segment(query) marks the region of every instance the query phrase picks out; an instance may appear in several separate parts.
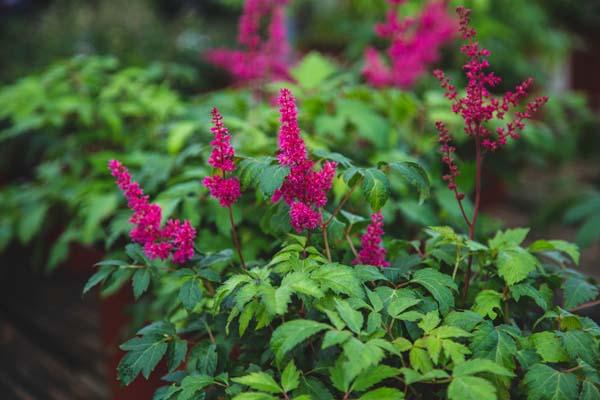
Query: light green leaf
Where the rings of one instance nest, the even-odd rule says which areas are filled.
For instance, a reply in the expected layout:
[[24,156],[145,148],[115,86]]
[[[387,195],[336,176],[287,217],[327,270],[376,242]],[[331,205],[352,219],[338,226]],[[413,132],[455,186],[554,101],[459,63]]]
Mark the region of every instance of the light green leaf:
[[281,383],[284,392],[289,392],[295,389],[299,386],[300,378],[300,373],[296,367],[293,360],[288,363],[282,374]]
[[462,376],[453,378],[452,381],[448,387],[448,399],[453,400],[496,400],[496,389],[492,383],[482,378],[471,376]]
[[387,176],[380,170],[376,168],[370,168],[363,170],[363,180],[361,188],[363,194],[371,206],[373,211],[379,211],[388,200],[390,193],[390,185]]
[[235,396],[232,400],[277,400],[278,398],[268,394],[264,393],[250,392],[245,392],[247,393],[242,393]]
[[496,310],[502,311],[502,294],[496,291],[487,289],[478,293],[476,297],[474,306],[473,307],[473,311],[477,313],[483,317],[489,316],[492,320],[496,319],[497,315]]
[[355,391],[363,391],[368,389],[382,381],[389,378],[394,377],[400,374],[400,370],[386,365],[377,365],[366,370],[358,375],[353,384],[351,388]]
[[408,297],[397,297],[392,300],[388,306],[387,311],[390,316],[395,318],[404,311],[409,308],[421,302],[421,300],[416,298]]
[[148,341],[133,351],[128,352],[121,360],[117,368],[119,379],[124,385],[129,385],[137,376],[141,372],[147,380],[151,372],[162,358],[167,350],[168,344],[162,337],[155,341]]
[[356,276],[352,268],[348,266],[339,264],[327,264],[321,266],[311,274],[311,278],[320,284],[322,288],[328,288],[339,295],[340,293],[355,297],[364,298],[364,292],[362,288],[361,283]]
[[481,373],[490,373],[498,375],[510,377],[515,376],[512,372],[492,361],[487,359],[479,359],[475,358],[464,362],[456,366],[453,371],[453,376],[458,377],[471,375],[475,375]]
[[424,268],[426,269],[417,270],[413,275],[411,282],[419,284],[429,291],[438,303],[440,311],[443,315],[447,314],[454,305],[454,296],[452,292],[458,290],[456,284],[449,275],[444,274],[432,268]]
[[325,335],[322,345],[322,350],[335,345],[342,344],[352,336],[351,332],[347,331],[329,330]]
[[360,333],[364,322],[364,318],[361,312],[355,310],[345,301],[336,299],[336,308],[339,314],[346,324],[352,331],[356,333]]
[[570,330],[569,331],[557,333],[558,334],[567,353],[572,359],[577,359],[579,358],[591,365],[597,365],[600,359],[600,355],[598,351],[598,346],[594,340],[593,336],[590,333],[582,331]]
[[329,325],[321,323],[315,321],[298,319],[284,323],[275,330],[271,336],[270,345],[276,356],[278,362],[282,360],[285,355],[301,342],[321,331],[329,328]]
[[279,189],[284,181],[285,177],[289,174],[289,167],[283,167],[277,164],[278,165],[270,165],[263,169],[258,178],[259,182],[259,188],[265,197],[270,198],[273,194],[275,190]]
[[505,280],[508,285],[513,285],[525,279],[531,272],[535,270],[539,263],[537,259],[526,250],[520,247],[514,247],[512,248],[500,250],[497,260],[498,274]]
[[364,394],[358,400],[404,400],[404,393],[397,389],[385,387],[383,387],[371,391]]
[[176,400],[189,400],[196,399],[196,394],[204,389],[214,383],[214,379],[212,377],[205,375],[192,375],[184,378],[181,383],[181,391]]
[[232,381],[249,387],[253,389],[271,393],[281,393],[282,389],[273,378],[268,374],[264,372],[255,372],[242,377],[232,378]]
[[494,238],[489,241],[490,248],[498,250],[508,248],[513,248],[521,245],[525,239],[529,232],[529,228],[516,228],[497,232]]
[[531,339],[537,352],[545,362],[559,362],[568,360],[568,356],[562,346],[561,342],[554,332],[545,331],[543,332],[535,333],[531,335]]

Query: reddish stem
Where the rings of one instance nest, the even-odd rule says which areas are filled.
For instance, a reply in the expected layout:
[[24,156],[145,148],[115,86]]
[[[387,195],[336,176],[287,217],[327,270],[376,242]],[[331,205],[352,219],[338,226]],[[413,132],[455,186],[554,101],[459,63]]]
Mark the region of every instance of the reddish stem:
[[[475,135],[476,157],[476,170],[475,193],[475,201],[473,215],[470,223],[467,219],[467,224],[469,228],[469,236],[470,240],[474,240],[476,224],[479,212],[480,205],[481,191],[482,164],[483,160],[482,156],[480,138]],[[466,270],[462,293],[462,300],[464,304],[467,297],[471,278],[471,274],[473,257],[471,254],[468,259],[467,272]],[[462,210],[462,205],[459,199],[459,204]],[[464,210],[462,215],[465,215]],[[478,132],[478,128],[477,130],[474,132]]]

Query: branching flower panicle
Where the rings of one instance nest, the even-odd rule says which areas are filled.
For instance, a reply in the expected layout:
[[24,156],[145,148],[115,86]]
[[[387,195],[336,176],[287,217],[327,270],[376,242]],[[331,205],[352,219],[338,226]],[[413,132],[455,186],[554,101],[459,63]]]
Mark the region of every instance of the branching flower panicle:
[[391,264],[385,259],[387,253],[382,244],[382,236],[384,235],[383,224],[383,217],[380,211],[371,215],[371,222],[368,226],[366,231],[361,238],[361,250],[359,251],[358,256],[353,262],[355,264],[363,264],[381,267],[387,267]]
[[168,220],[165,227],[161,228],[162,209],[157,205],[149,203],[149,199],[137,182],[133,181],[127,168],[117,160],[111,160],[108,165],[117,184],[124,194],[128,202],[128,207],[135,212],[129,220],[134,226],[130,233],[131,240],[142,245],[147,256],[152,259],[156,258],[165,259],[171,256],[175,263],[182,264],[194,256],[194,243],[196,232],[189,221]]
[[319,209],[327,205],[327,195],[331,188],[334,176],[335,178],[337,163],[329,161],[324,162],[320,171],[314,171],[314,162],[308,158],[305,144],[300,134],[297,117],[297,110],[294,97],[288,89],[282,89],[278,101],[280,108],[280,129],[278,137],[279,149],[278,156],[279,164],[290,168],[290,172],[279,189],[275,191],[271,201],[276,202],[282,198],[290,207],[290,220],[292,226],[298,233],[306,229],[312,230],[316,228],[322,223],[322,217]]
[[[238,81],[249,81],[266,78],[279,79],[287,79],[290,59],[290,48],[286,32],[285,15],[287,0],[245,0],[243,12],[239,20],[238,41],[243,50],[213,49],[206,53],[206,58],[213,64],[226,70]],[[261,26],[264,20],[269,20],[266,39],[261,36]]]
[[445,2],[434,0],[427,3],[419,16],[402,20],[398,19],[398,8],[406,1],[402,0],[389,0],[390,7],[384,23],[376,24],[375,29],[377,35],[392,42],[386,52],[392,66],[385,65],[376,49],[368,48],[365,53],[365,65],[363,73],[367,81],[372,85],[377,87],[392,86],[403,88],[409,88],[425,73],[429,65],[438,60],[441,46],[453,38],[455,30],[455,21],[446,11]]
[[460,6],[457,10],[460,20],[460,31],[466,43],[461,48],[461,52],[469,58],[463,68],[468,80],[465,97],[459,98],[456,89],[441,70],[434,71],[435,76],[440,82],[441,87],[445,89],[445,94],[447,98],[453,101],[452,110],[456,113],[461,115],[464,121],[466,134],[479,139],[484,148],[494,151],[506,145],[508,137],[518,139],[522,130],[525,126],[524,121],[531,118],[549,99],[545,96],[537,98],[526,105],[526,111],[516,111],[514,119],[503,127],[497,128],[495,135],[485,124],[494,119],[503,120],[506,114],[515,107],[527,96],[533,85],[533,79],[529,78],[515,88],[514,92],[506,92],[501,101],[492,95],[491,90],[501,82],[501,78],[486,70],[490,65],[488,58],[490,54],[489,50],[482,48],[476,40],[476,30],[469,26],[470,10]]
[[217,174],[204,178],[203,183],[209,190],[212,197],[218,200],[221,206],[225,207],[229,207],[237,201],[241,194],[239,180],[235,177],[227,177],[227,173],[235,170],[235,165],[234,160],[235,152],[231,144],[231,137],[227,129],[223,123],[223,119],[216,107],[212,109],[212,116],[213,126],[211,130],[215,138],[211,141],[212,151],[208,161],[209,165],[218,170]]

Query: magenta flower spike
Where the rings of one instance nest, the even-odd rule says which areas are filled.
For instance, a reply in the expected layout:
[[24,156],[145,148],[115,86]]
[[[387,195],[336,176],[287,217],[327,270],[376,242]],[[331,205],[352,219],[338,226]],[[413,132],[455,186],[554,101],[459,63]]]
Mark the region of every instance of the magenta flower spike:
[[306,146],[301,136],[297,118],[297,109],[294,97],[288,89],[281,89],[278,101],[280,108],[280,128],[278,138],[279,149],[278,156],[279,164],[290,168],[290,172],[279,189],[275,191],[271,201],[276,202],[282,199],[290,206],[290,222],[295,231],[299,233],[306,229],[311,230],[316,229],[322,222],[322,216],[319,210],[327,204],[327,195],[331,188],[336,172],[337,163],[329,161],[324,162],[320,171],[314,172],[314,163],[307,155]]
[[381,267],[388,267],[390,264],[385,259],[387,253],[385,248],[382,245],[382,236],[384,235],[383,224],[383,215],[379,212],[371,215],[371,222],[368,226],[366,231],[361,238],[361,249],[358,254],[357,258],[353,262],[353,264],[363,264]]
[[234,204],[241,195],[240,184],[237,177],[226,177],[226,174],[235,170],[235,164],[234,162],[235,152],[231,144],[231,137],[227,129],[223,123],[223,119],[217,108],[213,108],[212,113],[212,117],[213,127],[210,129],[214,136],[211,142],[212,150],[208,163],[217,170],[216,175],[205,177],[203,183],[209,190],[210,194],[213,198],[217,199],[222,207],[229,207]]
[[167,223],[165,227],[161,228],[162,209],[157,205],[150,204],[148,196],[144,194],[138,183],[132,180],[130,173],[124,165],[116,160],[110,160],[109,168],[117,183],[127,199],[128,206],[134,213],[129,220],[134,226],[130,233],[131,240],[142,245],[147,256],[151,259],[159,258],[165,259],[171,256],[175,263],[181,264],[192,258],[194,254],[194,242],[196,235],[196,231],[187,220],[183,222],[171,219]]

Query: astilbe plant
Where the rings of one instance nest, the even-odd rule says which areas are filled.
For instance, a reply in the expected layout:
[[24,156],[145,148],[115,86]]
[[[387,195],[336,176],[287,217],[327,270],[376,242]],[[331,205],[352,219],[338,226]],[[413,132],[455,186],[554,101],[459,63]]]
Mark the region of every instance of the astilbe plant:
[[[213,64],[229,72],[235,80],[242,82],[254,81],[261,79],[288,79],[288,67],[290,63],[291,52],[287,35],[287,28],[285,24],[287,0],[245,0],[243,12],[239,20],[238,35],[238,43],[243,49],[239,50],[219,49],[212,49],[205,54],[206,59]],[[268,20],[267,35],[261,35],[263,22]]]
[[446,1],[431,0],[427,2],[420,14],[416,17],[399,20],[398,15],[398,8],[406,1],[400,0],[388,0],[389,6],[385,22],[375,25],[375,31],[379,37],[389,40],[390,44],[386,52],[389,60],[389,66],[381,58],[379,52],[373,48],[368,48],[365,53],[365,65],[363,71],[366,80],[372,85],[377,87],[394,86],[405,89],[412,87],[418,79],[426,73],[428,67],[440,58],[440,48],[455,36],[455,20],[446,12]]
[[[508,138],[518,139],[525,126],[524,121],[531,118],[548,100],[547,96],[539,97],[527,104],[525,111],[515,111],[513,119],[504,126],[497,128],[495,134],[488,126],[492,120],[503,120],[512,108],[517,107],[528,94],[534,81],[530,77],[515,88],[514,92],[506,92],[501,100],[493,96],[491,90],[501,82],[501,78],[486,70],[490,65],[488,59],[490,55],[489,50],[482,48],[476,40],[476,30],[469,26],[470,10],[460,6],[457,10],[460,20],[460,31],[465,42],[460,51],[469,59],[463,67],[468,81],[464,98],[459,96],[456,89],[441,70],[435,70],[434,74],[445,91],[445,96],[453,102],[452,111],[461,116],[464,122],[464,132],[474,140],[476,169],[475,188],[475,202],[472,217],[467,216],[463,204],[464,194],[459,191],[456,182],[459,171],[453,159],[454,149],[451,136],[443,122],[439,121],[435,124],[439,134],[440,150],[443,155],[442,160],[448,168],[448,172],[443,178],[454,193],[461,212],[469,229],[469,237],[473,240],[480,206],[482,173],[484,150],[495,151],[506,145]],[[463,289],[463,297],[467,296],[471,275],[472,258],[469,258]]]
[[[278,157],[243,157],[237,170],[231,140],[218,111],[213,110],[213,149],[207,160],[216,172],[205,181],[212,196],[229,209],[240,195],[239,184],[218,186],[225,179],[241,183],[245,193],[256,189],[254,213],[264,213],[278,223],[282,233],[273,234],[273,250],[243,263],[239,241],[231,235],[240,257],[237,261],[228,249],[206,254],[200,242],[195,252],[190,242],[194,235],[188,223],[172,222],[160,228],[160,209],[152,205],[122,165],[115,161],[110,166],[134,213],[132,240],[139,244],[126,247],[131,261],[105,260],[83,290],[102,284],[110,287],[131,278],[136,299],[152,287],[155,297],[147,293],[154,315],[162,315],[121,346],[126,353],[118,367],[119,380],[128,385],[141,374],[147,379],[163,357],[166,361],[165,385],[156,391],[154,400],[224,399],[267,400],[481,399],[590,400],[600,397],[600,326],[578,313],[597,304],[598,285],[571,268],[579,262],[578,247],[560,240],[538,240],[525,247],[527,228],[504,230],[482,242],[443,226],[427,228],[418,240],[407,242],[384,237],[382,208],[389,196],[388,173],[398,172],[417,188],[428,180],[415,163],[387,161],[376,167],[360,167],[339,154],[325,155],[318,173],[301,136],[295,100],[286,88],[279,95],[280,118]],[[494,100],[484,87],[495,79],[480,71],[485,61],[467,25],[468,10],[459,9],[463,32],[470,41],[465,51],[473,56],[466,73],[474,71],[465,100],[458,100],[446,79],[441,77],[479,150],[501,147],[503,133],[514,137],[522,122],[546,99],[536,100],[527,112],[517,114],[510,127],[491,135],[482,125],[503,110],[504,101]],[[450,186],[457,174],[450,133],[438,123],[446,165],[450,165]],[[374,210],[356,252],[353,228],[367,220],[347,210],[361,210],[363,197]],[[463,278],[473,286],[470,295],[458,300],[458,272],[474,267],[477,278]],[[166,243],[176,266],[145,248]],[[341,178],[337,203],[327,199],[334,178]],[[516,103],[516,95],[505,95],[507,105]],[[282,219],[268,209],[285,209]],[[184,260],[173,255],[185,247]],[[453,185],[459,204],[464,196]],[[324,237],[310,235],[319,228]],[[472,232],[476,217],[468,221]]]

